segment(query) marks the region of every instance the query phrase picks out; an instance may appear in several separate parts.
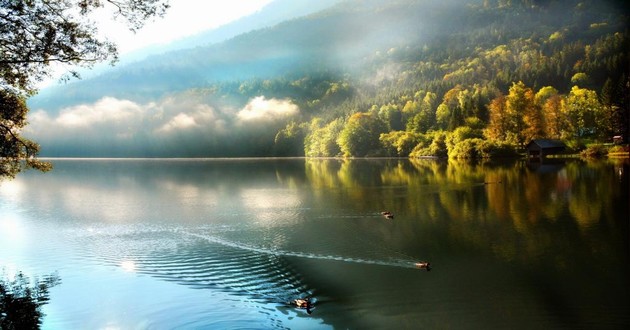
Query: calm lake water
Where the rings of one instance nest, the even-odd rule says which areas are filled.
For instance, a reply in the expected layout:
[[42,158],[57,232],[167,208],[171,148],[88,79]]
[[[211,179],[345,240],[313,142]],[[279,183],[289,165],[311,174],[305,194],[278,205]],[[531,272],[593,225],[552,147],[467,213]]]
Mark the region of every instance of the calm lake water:
[[[56,273],[62,282],[51,290],[51,302],[45,306],[44,329],[238,329],[246,328],[339,329],[403,328],[414,329],[622,329],[630,328],[629,161],[591,162],[571,161],[529,165],[523,162],[475,166],[426,160],[363,160],[247,159],[243,160],[53,160],[55,168],[51,173],[25,172],[12,181],[0,182],[0,267],[6,275],[21,271],[32,277]],[[293,308],[285,302],[310,295],[316,302],[312,313]],[[432,271],[414,269],[415,261],[431,261]],[[387,220],[379,212],[391,210],[396,218]]]

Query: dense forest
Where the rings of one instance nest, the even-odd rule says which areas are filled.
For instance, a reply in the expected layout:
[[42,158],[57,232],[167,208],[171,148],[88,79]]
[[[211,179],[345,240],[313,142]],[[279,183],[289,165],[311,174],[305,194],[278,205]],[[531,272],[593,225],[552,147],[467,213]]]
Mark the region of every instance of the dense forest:
[[[31,134],[43,142],[42,155],[85,156],[264,156],[353,157],[376,156],[479,158],[514,155],[533,138],[561,139],[576,152],[593,143],[608,143],[617,135],[627,142],[630,117],[630,40],[627,5],[620,1],[560,0],[411,1],[347,0],[315,14],[244,34],[219,44],[155,56],[144,61],[112,70],[100,77],[60,87],[31,100],[33,109],[44,108],[51,117],[73,104],[96,102],[104,96],[146,104],[150,102],[177,104],[176,111],[158,107],[159,114],[179,116],[180,125],[187,118],[195,131],[157,137],[137,126],[125,128],[134,136],[120,143],[116,140],[63,138],[44,135],[35,128]],[[255,100],[287,111],[282,114],[267,111],[263,125],[234,120],[236,111],[242,119]],[[153,131],[167,132],[167,124]],[[148,123],[155,115],[142,117]],[[113,134],[112,129],[104,129],[104,134]]]

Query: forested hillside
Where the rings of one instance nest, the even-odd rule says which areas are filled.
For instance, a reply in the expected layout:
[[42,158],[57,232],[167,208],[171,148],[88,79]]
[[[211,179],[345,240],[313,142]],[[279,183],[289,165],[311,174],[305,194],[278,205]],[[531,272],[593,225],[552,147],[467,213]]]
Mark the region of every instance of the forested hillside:
[[495,0],[475,1],[347,0],[326,10],[265,29],[249,32],[217,45],[170,53],[112,71],[97,78],[70,84],[32,102],[35,109],[29,134],[43,143],[42,155],[79,156],[374,156],[447,156],[457,158],[478,158],[512,154],[533,138],[562,139],[577,150],[589,142],[609,142],[614,135],[628,136],[630,100],[630,37],[627,6],[622,1],[566,0]]

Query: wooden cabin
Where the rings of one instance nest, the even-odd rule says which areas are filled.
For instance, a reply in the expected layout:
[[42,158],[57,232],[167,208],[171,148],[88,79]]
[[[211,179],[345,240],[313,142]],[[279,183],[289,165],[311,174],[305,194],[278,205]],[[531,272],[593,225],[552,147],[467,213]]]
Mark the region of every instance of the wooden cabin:
[[566,146],[563,142],[557,140],[543,139],[535,139],[529,142],[526,147],[528,154],[528,158],[533,159],[542,159],[549,155],[558,154],[565,150]]

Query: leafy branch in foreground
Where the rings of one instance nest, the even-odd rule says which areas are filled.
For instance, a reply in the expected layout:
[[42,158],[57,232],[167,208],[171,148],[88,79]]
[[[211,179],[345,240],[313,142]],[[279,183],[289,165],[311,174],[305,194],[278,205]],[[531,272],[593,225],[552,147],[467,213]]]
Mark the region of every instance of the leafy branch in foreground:
[[[0,0],[0,178],[13,177],[23,169],[33,168],[45,171],[51,169],[50,164],[36,160],[40,148],[37,144],[20,136],[21,129],[27,124],[26,119],[27,107],[24,99],[37,93],[36,84],[51,75],[53,71],[53,64],[90,67],[96,63],[108,60],[117,61],[118,52],[115,44],[99,36],[96,26],[89,16],[106,7],[113,9],[114,19],[123,18],[131,30],[135,31],[143,26],[144,22],[150,18],[163,16],[168,6],[168,0],[38,0],[26,1]],[[68,75],[79,76],[76,71],[70,70]]]

